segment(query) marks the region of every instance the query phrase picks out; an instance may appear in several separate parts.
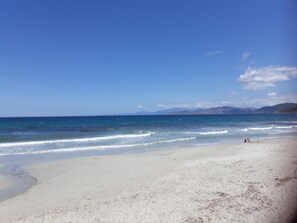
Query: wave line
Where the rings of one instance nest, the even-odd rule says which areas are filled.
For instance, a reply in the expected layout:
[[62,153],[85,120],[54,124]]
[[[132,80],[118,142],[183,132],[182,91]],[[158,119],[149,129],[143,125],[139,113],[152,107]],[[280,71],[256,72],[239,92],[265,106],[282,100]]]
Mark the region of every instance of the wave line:
[[184,141],[193,140],[197,138],[195,137],[191,137],[187,138],[180,138],[176,139],[159,141],[147,143],[132,144],[116,145],[97,146],[89,147],[81,147],[67,148],[55,149],[51,150],[35,151],[20,152],[12,153],[0,154],[0,156],[16,155],[20,155],[39,154],[53,153],[64,152],[74,152],[81,151],[100,150],[104,150],[116,148],[128,148],[140,146],[147,146],[156,144],[169,143],[179,141]]
[[154,134],[153,132],[149,132],[147,133],[140,134],[120,135],[104,136],[100,137],[88,138],[70,139],[54,140],[38,141],[20,142],[6,143],[2,143],[0,144],[0,148],[3,147],[23,146],[38,145],[47,144],[60,143],[79,142],[97,141],[106,140],[116,139],[125,138],[130,138],[145,137],[150,136]]

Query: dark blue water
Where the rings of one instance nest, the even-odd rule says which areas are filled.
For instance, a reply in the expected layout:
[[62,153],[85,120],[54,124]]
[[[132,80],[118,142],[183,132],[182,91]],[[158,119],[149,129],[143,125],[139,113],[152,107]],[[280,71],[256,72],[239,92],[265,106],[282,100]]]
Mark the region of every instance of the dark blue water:
[[246,137],[256,140],[264,138],[290,136],[297,134],[297,115],[201,115],[199,116],[108,116],[86,117],[53,117],[31,118],[0,118],[0,161],[4,159],[23,159],[54,154],[57,156],[63,156],[66,154],[77,154],[84,155],[89,153],[102,154],[153,150],[158,149],[219,143],[241,142]]

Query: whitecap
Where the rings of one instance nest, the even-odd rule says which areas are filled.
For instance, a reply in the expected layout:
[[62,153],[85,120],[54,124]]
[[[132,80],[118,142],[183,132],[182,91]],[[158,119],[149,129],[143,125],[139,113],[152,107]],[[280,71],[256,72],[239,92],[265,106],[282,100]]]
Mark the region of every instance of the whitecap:
[[180,141],[184,141],[193,140],[197,138],[195,137],[190,137],[188,138],[180,138],[168,140],[158,141],[145,143],[131,144],[108,145],[101,146],[81,147],[64,148],[47,150],[33,151],[18,152],[6,153],[0,154],[0,156],[17,155],[26,155],[43,154],[52,153],[71,152],[85,151],[98,150],[103,150],[121,148],[129,148],[134,147],[147,146],[157,144],[168,143]]
[[54,140],[36,141],[22,142],[2,143],[0,144],[0,148],[3,147],[8,147],[23,146],[40,145],[44,144],[63,143],[83,142],[95,141],[110,140],[114,139],[131,138],[145,137],[150,136],[154,134],[153,132],[147,132],[149,133],[137,134],[133,134],[115,135],[107,136],[88,138],[84,138],[70,139]]
[[294,127],[295,126],[275,126],[275,128],[280,129],[290,129]]
[[251,128],[247,128],[250,130],[257,131],[261,131],[270,130],[274,127],[253,127]]
[[197,134],[204,135],[211,135],[224,134],[228,133],[228,130],[224,130],[222,131],[212,131],[200,132]]

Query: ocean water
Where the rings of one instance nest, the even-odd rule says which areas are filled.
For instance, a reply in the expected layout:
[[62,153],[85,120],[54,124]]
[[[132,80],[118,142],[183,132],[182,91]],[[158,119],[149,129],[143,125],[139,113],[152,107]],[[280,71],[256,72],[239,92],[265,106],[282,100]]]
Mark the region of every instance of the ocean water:
[[164,149],[168,148],[191,147],[209,144],[230,143],[236,143],[241,142],[246,138],[250,138],[253,142],[264,138],[283,137],[288,137],[297,135],[297,115],[201,115],[199,116],[107,116],[85,117],[53,117],[31,118],[0,118],[0,162],[5,162],[29,160],[35,160],[47,158],[57,158],[73,156],[98,155],[120,153],[130,153]]

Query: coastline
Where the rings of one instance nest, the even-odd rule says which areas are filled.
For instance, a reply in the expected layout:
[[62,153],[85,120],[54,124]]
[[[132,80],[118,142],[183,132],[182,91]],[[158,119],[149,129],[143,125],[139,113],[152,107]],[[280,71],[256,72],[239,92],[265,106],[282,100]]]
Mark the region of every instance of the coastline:
[[[12,184],[11,180],[7,176],[0,172],[0,191],[5,189],[11,186]],[[4,169],[4,165],[0,163],[0,169],[1,171],[3,167]],[[0,200],[1,202],[1,198]]]
[[132,154],[126,154],[86,157],[42,163],[30,166],[26,169],[32,176],[37,178],[39,183],[24,193],[5,201],[0,202],[0,222],[137,222],[256,222],[287,222],[294,214],[297,197],[297,143],[296,137],[281,139],[270,139],[262,140],[258,143],[244,143],[229,145],[221,145],[203,146],[195,148],[183,148]]
[[0,202],[13,198],[24,193],[32,187],[38,182],[36,178],[35,178],[28,172],[23,169],[18,165],[9,165],[11,164],[3,165],[1,163],[0,170]]

